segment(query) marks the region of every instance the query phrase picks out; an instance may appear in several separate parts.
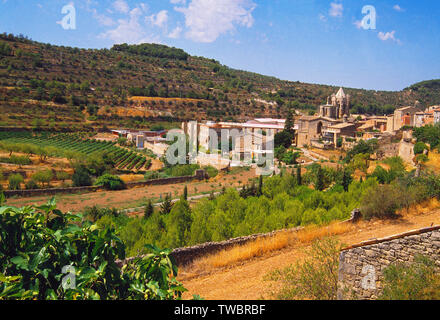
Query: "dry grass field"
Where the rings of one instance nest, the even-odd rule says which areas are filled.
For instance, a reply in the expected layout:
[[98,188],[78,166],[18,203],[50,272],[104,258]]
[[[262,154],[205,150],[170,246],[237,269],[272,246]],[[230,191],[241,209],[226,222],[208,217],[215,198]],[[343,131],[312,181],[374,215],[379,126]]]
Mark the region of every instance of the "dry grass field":
[[434,173],[439,174],[440,172],[440,155],[438,152],[434,151],[431,151],[429,155],[429,160],[426,164],[426,166],[428,169],[433,171]]
[[345,233],[352,229],[353,225],[345,223],[337,222],[324,227],[310,226],[296,232],[288,230],[280,232],[271,237],[259,239],[243,245],[236,246],[230,249],[224,250],[218,253],[204,257],[194,262],[192,266],[193,269],[188,269],[187,273],[199,274],[211,272],[219,268],[223,268],[255,258],[264,256],[270,253],[299,244],[307,244],[324,237],[333,236]]

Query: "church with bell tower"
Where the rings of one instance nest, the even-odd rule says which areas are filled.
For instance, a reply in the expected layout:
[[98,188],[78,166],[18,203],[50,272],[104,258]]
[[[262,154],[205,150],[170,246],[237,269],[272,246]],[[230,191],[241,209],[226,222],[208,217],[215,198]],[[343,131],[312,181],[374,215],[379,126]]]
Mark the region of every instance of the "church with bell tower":
[[338,92],[334,94],[327,98],[327,104],[319,107],[319,116],[334,119],[342,119],[350,117],[350,95],[345,94],[343,88],[340,88]]

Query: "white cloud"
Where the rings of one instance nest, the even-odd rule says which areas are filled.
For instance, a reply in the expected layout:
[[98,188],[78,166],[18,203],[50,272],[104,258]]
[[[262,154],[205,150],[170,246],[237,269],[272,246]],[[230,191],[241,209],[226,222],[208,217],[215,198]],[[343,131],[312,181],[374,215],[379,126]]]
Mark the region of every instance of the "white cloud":
[[396,5],[393,6],[393,9],[399,12],[403,12],[404,10],[404,9],[400,7],[400,6],[396,4]]
[[91,3],[88,3],[88,5],[86,9],[93,14],[93,18],[96,19],[101,26],[107,26],[107,27],[115,25],[116,23],[112,18],[104,14],[99,13],[96,8],[91,8],[89,4]]
[[321,21],[326,22],[327,21],[327,17],[325,15],[321,14],[319,14],[319,18]]
[[171,0],[169,1],[173,4],[177,4],[184,5],[186,4],[186,0]]
[[111,40],[115,43],[121,43],[136,44],[148,42],[151,43],[151,42],[160,43],[159,39],[155,36],[147,34],[143,27],[139,21],[142,14],[142,10],[138,7],[136,7],[129,12],[127,19],[119,19],[117,23],[119,24],[116,28],[103,33],[98,37]]
[[396,31],[394,30],[390,32],[379,32],[378,34],[378,38],[383,41],[387,41],[390,40],[396,42],[400,44],[401,42],[400,40],[395,37],[395,35]]
[[113,3],[113,7],[119,12],[122,13],[128,13],[130,9],[127,3],[123,0],[117,0]]
[[179,26],[177,27],[170,33],[168,35],[169,38],[175,39],[179,38],[183,30],[183,28]]
[[143,3],[140,3],[139,5],[141,9],[145,12],[148,12],[149,8],[147,4]]
[[94,17],[98,22],[100,25],[105,26],[111,26],[115,25],[115,21],[111,18],[105,15],[97,13],[94,13]]
[[329,15],[332,17],[342,17],[343,15],[343,4],[334,2],[333,1],[330,5]]
[[[252,0],[192,0],[187,7],[176,7],[175,10],[185,15],[185,24],[187,28],[186,37],[194,41],[208,43],[213,42],[221,35],[235,30],[236,25],[240,25],[249,28],[253,26],[254,20],[252,13],[256,6]],[[174,2],[179,0],[170,0]]]
[[152,16],[146,17],[146,21],[151,23],[151,24],[162,28],[165,27],[168,21],[168,12],[167,10],[163,10],[159,12],[159,13],[151,15]]

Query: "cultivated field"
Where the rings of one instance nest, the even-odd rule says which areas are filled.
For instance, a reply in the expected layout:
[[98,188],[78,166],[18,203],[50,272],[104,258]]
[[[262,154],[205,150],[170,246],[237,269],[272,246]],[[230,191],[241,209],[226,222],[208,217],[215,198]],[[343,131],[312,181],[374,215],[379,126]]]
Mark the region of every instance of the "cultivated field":
[[136,171],[149,168],[152,161],[136,152],[117,146],[115,141],[109,141],[89,139],[78,134],[54,134],[46,133],[34,134],[30,132],[0,132],[0,142],[3,143],[3,148],[11,152],[17,151],[25,152],[31,154],[37,154],[43,157],[51,156],[55,157],[72,159],[97,155],[101,156],[105,154],[113,160],[115,168],[119,170],[123,170]]

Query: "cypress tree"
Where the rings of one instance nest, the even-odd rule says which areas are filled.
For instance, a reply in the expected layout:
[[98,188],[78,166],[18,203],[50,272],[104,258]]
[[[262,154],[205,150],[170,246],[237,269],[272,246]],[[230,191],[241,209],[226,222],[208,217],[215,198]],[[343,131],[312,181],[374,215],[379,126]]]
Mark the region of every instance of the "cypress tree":
[[284,130],[292,134],[294,133],[294,127],[295,121],[294,123],[294,118],[292,110],[289,110],[286,119],[285,126]]
[[172,202],[171,195],[172,194],[168,193],[165,198],[161,206],[161,213],[164,215],[166,215],[170,213],[173,206]]
[[296,174],[297,181],[297,185],[300,186],[302,185],[301,167],[302,166],[297,166],[297,176]]
[[350,172],[345,168],[343,171],[342,185],[343,185],[345,193],[346,192],[348,192],[349,187],[350,183],[351,185],[352,179]]
[[259,180],[258,192],[258,196],[261,196],[263,193],[263,177],[264,176],[260,175]]
[[183,196],[184,200],[186,200],[187,202],[188,198],[188,190],[187,186],[184,187]]
[[151,200],[148,200],[146,207],[145,206],[144,218],[147,219],[152,216],[154,212],[154,208]]
[[324,172],[322,168],[323,167],[319,167],[318,171],[317,172],[316,178],[315,189],[319,191],[323,191],[325,187],[324,182]]

